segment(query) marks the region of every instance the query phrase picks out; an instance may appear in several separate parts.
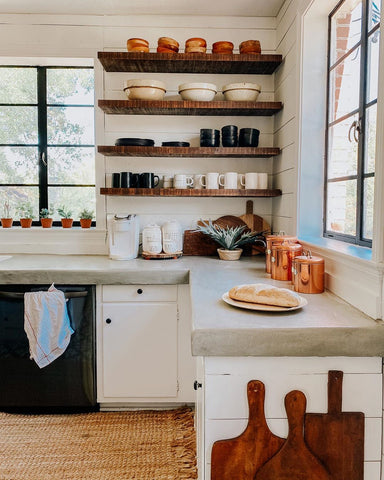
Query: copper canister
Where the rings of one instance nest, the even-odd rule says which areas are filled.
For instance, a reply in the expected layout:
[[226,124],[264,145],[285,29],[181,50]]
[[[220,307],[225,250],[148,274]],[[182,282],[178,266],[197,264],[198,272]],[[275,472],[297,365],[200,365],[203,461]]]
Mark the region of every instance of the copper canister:
[[266,248],[265,252],[266,258],[266,273],[271,273],[271,251],[272,245],[273,243],[278,244],[280,244],[284,242],[284,241],[293,243],[297,243],[297,237],[295,236],[291,236],[280,233],[276,234],[266,235]]
[[284,243],[278,244],[273,243],[271,251],[271,275],[272,279],[276,280],[285,281],[290,281],[292,278],[292,263],[294,258],[302,254],[302,245],[298,243],[282,242]]
[[324,260],[322,257],[314,256],[310,254],[295,257],[293,261],[292,270],[294,289],[297,292],[302,293],[313,294],[322,293],[324,290]]

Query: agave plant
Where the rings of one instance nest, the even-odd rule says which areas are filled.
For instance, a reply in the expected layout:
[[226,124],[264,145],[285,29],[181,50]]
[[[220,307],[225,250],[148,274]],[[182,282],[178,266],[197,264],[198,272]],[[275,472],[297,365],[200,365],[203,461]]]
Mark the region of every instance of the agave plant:
[[197,225],[196,231],[202,232],[210,237],[223,248],[227,250],[234,250],[255,242],[258,241],[264,242],[262,236],[264,232],[250,232],[252,231],[244,232],[247,228],[246,226],[226,227],[222,227],[218,225],[214,225],[210,219],[208,223],[201,220],[201,224]]

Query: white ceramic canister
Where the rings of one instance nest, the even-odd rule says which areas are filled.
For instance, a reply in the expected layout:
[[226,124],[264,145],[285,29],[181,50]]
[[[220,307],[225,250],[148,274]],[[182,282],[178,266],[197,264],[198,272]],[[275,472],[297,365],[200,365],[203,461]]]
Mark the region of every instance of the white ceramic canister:
[[157,254],[162,252],[162,234],[160,226],[156,224],[150,224],[143,228],[142,237],[142,243],[143,251],[148,253]]
[[182,251],[182,229],[180,224],[175,220],[171,220],[162,225],[162,239],[163,251],[170,254]]

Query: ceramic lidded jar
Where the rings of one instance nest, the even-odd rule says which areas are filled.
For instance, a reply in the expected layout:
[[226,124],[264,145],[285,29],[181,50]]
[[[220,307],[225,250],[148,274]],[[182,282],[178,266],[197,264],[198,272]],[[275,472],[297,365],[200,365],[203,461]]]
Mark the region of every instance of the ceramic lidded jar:
[[323,258],[318,256],[312,256],[309,251],[306,255],[298,256],[293,260],[292,269],[292,278],[295,291],[301,293],[316,294],[324,292],[324,273],[325,267]]
[[149,224],[143,229],[142,236],[142,240],[143,252],[154,254],[162,253],[162,234],[160,226],[156,224]]
[[164,252],[170,254],[176,253],[182,251],[182,229],[180,224],[175,220],[170,220],[165,223],[162,227],[162,244]]

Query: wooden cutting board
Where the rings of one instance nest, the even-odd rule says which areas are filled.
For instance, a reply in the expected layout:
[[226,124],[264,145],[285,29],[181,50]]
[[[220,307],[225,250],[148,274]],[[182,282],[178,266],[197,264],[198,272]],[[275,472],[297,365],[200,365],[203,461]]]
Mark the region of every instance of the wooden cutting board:
[[[264,232],[264,236],[271,233],[271,228],[269,224],[260,216],[253,214],[254,209],[254,205],[252,200],[248,200],[246,203],[246,213],[238,217],[245,222],[248,227],[251,231]],[[257,255],[265,252],[265,247],[261,245],[253,245],[252,248],[252,255]]]
[[281,448],[285,440],[275,435],[270,431],[266,422],[264,411],[265,391],[264,385],[261,381],[253,380],[247,384],[247,393],[249,408],[249,415],[247,427],[242,434],[235,438],[217,441],[213,444],[211,458],[211,480],[253,480],[257,470]]
[[306,397],[301,391],[295,390],[288,393],[285,398],[285,406],[287,414],[289,429],[287,440],[283,446],[274,457],[270,460],[257,472],[254,480],[333,480],[321,462],[313,454],[309,449],[304,441],[303,432],[304,420],[306,405]]
[[333,480],[363,480],[364,476],[364,414],[360,412],[342,412],[342,393],[343,371],[328,371],[328,413],[324,414],[308,413],[305,418],[305,439],[310,449],[328,468]]

